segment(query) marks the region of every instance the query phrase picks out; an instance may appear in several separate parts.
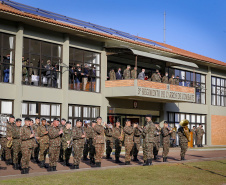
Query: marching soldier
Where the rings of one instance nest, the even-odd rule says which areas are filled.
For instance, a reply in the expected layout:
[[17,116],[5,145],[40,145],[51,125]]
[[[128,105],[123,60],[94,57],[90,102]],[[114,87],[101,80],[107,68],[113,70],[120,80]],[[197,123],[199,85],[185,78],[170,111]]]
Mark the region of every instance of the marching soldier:
[[193,147],[195,147],[196,143],[196,127],[194,125],[193,128],[191,131],[193,134],[193,139],[192,144],[193,142]]
[[156,128],[153,122],[152,121],[152,117],[149,113],[147,116],[146,114],[146,121],[147,123],[143,130],[143,131],[145,135],[145,150],[147,151],[145,151],[147,155],[147,158],[143,166],[148,166],[152,165],[153,151],[154,141],[154,137],[156,129]]
[[[39,151],[40,147],[39,149],[39,143],[34,142],[34,145],[32,153],[33,153],[34,161],[35,163],[39,163],[38,157],[39,155]],[[37,117],[35,119],[35,124],[33,125],[33,129],[36,134],[37,132],[37,131],[40,125],[40,119],[41,118]],[[39,139],[37,136],[36,139]]]
[[39,138],[40,149],[40,153],[39,151],[40,157],[39,156],[40,163],[40,167],[42,168],[46,167],[45,162],[46,157],[48,150],[49,146],[49,142],[48,129],[47,123],[45,118],[42,118],[41,121],[41,125],[38,127],[37,132],[40,139]]
[[169,80],[169,84],[174,85],[175,85],[175,81],[174,76],[173,74]]
[[[62,135],[60,136],[61,140],[60,153],[59,157],[59,161],[62,162],[63,162],[63,152],[62,139]],[[66,119],[62,118],[61,120],[61,124],[59,125],[59,129],[62,129],[64,131],[66,128]]]
[[72,135],[71,124],[68,120],[66,123],[66,125],[65,129],[63,129],[62,143],[63,151],[63,156],[64,164],[62,165],[66,166],[70,166],[70,163],[69,162],[72,150],[72,148],[70,144],[70,143],[72,139]]
[[158,122],[154,122],[156,128],[154,138],[154,147],[153,148],[154,160],[156,160],[159,158],[157,156],[159,151],[160,145],[160,139],[161,129]]
[[110,80],[116,80],[116,75],[114,69],[111,69],[109,73]]
[[95,164],[95,157],[94,159],[95,153],[95,141],[94,139],[95,135],[94,128],[96,124],[96,122],[94,119],[92,122],[91,128],[90,126],[87,132],[87,134],[91,135],[90,136],[89,139],[89,143],[90,149],[89,147],[90,151],[89,149],[90,155],[90,164]]
[[133,67],[135,68],[131,71],[131,79],[136,79],[137,77],[137,67]]
[[112,124],[108,124],[105,129],[105,133],[106,147],[106,159],[112,159],[111,156],[110,157],[113,147],[113,131]]
[[130,65],[127,65],[127,68],[124,70],[123,74],[123,78],[126,79],[130,79],[131,78],[130,69]]
[[[102,121],[102,118],[101,117],[97,117],[97,123],[94,127],[95,141],[95,159],[96,167],[101,167],[101,159],[103,155],[104,151],[104,126],[101,125]],[[105,125],[107,124],[105,123],[104,123]]]
[[162,154],[163,158],[163,162],[167,162],[167,156],[169,152],[170,142],[170,134],[172,133],[172,129],[170,128],[169,127],[167,122],[165,120],[164,125],[164,126],[162,130],[163,142],[163,152]]
[[28,174],[29,172],[29,163],[33,147],[33,143],[34,133],[32,133],[31,121],[32,120],[28,117],[25,118],[25,123],[23,127],[21,129],[20,137],[22,142],[21,143],[22,158],[21,163],[21,174]]
[[196,130],[197,138],[197,146],[200,147],[202,146],[202,142],[201,144],[202,141],[202,139],[203,133],[201,127],[203,125],[199,124],[199,126]]
[[132,128],[130,119],[127,119],[126,122],[125,126],[123,130],[125,139],[124,138],[125,150],[125,165],[130,165],[131,158],[132,154],[132,150],[134,145],[133,137],[134,135],[135,127],[136,129],[138,125],[136,124],[134,124]]
[[49,129],[48,133],[50,141],[49,146],[49,171],[57,171],[56,168],[57,163],[59,156],[61,143],[61,139],[60,136],[62,135],[63,131],[63,129],[58,127],[59,125],[59,121],[56,117],[55,119],[54,117],[53,126],[50,126]]
[[166,72],[164,77],[162,79],[162,83],[168,84],[168,73]]
[[21,121],[23,121],[19,118],[17,119],[16,120],[16,125],[13,127],[12,132],[13,140],[12,144],[13,154],[13,167],[16,171],[17,170],[20,168],[20,164],[22,155],[21,150],[21,140],[20,136],[21,130]]
[[74,164],[72,168],[73,169],[79,169],[79,165],[81,160],[82,155],[85,141],[85,133],[82,127],[82,123],[81,120],[77,120],[76,122],[76,126],[73,129],[72,134],[73,142],[74,158]]
[[84,127],[83,127],[86,137],[84,145],[83,155],[83,159],[84,161],[88,160],[87,155],[88,157],[89,149],[89,142],[90,132],[88,132],[89,127],[88,122],[85,122],[84,125]]
[[115,140],[115,162],[117,163],[121,163],[120,159],[119,161],[121,150],[122,144],[123,138],[124,140],[123,135],[123,128],[120,127],[120,123],[118,119],[116,122],[116,126],[113,129],[113,136]]
[[140,127],[138,123],[135,124],[137,124],[137,128],[135,130],[134,135],[134,139],[133,154],[133,161],[139,161],[137,157],[139,152],[140,146],[141,138],[140,138],[143,132],[141,127]]

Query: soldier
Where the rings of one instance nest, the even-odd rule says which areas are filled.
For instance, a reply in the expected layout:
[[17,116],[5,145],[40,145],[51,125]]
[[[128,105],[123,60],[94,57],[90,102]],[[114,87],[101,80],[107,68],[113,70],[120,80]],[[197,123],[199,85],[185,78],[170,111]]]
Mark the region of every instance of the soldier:
[[141,127],[140,127],[138,123],[134,123],[138,125],[137,126],[134,133],[134,139],[133,154],[133,161],[139,161],[137,157],[139,152],[140,146],[141,138],[140,138],[143,132]]
[[[97,123],[94,127],[94,131],[95,137],[94,136],[95,144],[95,159],[96,167],[101,167],[101,159],[103,155],[104,151],[104,126],[101,125],[102,121],[102,118],[101,117],[97,117]],[[103,124],[106,125],[106,123]]]
[[133,67],[135,68],[131,71],[131,79],[137,79],[137,67]]
[[179,142],[181,149],[181,154],[180,152],[181,160],[185,160],[185,155],[188,148],[188,140],[186,135],[187,135],[191,134],[188,132],[190,132],[188,128],[188,130],[186,130],[182,127],[181,126],[178,130]]
[[203,147],[202,142],[203,144],[202,140],[203,142],[203,136],[205,133],[204,128],[203,130],[203,126],[201,126],[201,134],[202,132],[201,141],[201,147]]
[[[34,161],[35,163],[39,163],[38,156],[39,156],[39,152],[40,146],[39,148],[39,143],[34,142],[34,145],[32,153],[33,153]],[[37,131],[40,125],[40,119],[41,118],[37,117],[35,119],[35,124],[33,125],[33,129],[36,134],[37,132]],[[40,138],[36,137],[37,140]]]
[[116,126],[113,129],[113,136],[115,140],[115,162],[117,163],[121,163],[120,159],[119,161],[121,151],[122,143],[122,142],[124,138],[122,138],[123,128],[120,127],[120,123],[118,119],[116,122]]
[[66,123],[66,127],[63,130],[62,142],[63,152],[63,156],[64,164],[62,165],[66,166],[70,166],[70,163],[69,162],[72,150],[72,148],[70,144],[71,141],[72,143],[71,139],[72,141],[72,135],[71,124],[68,120]]
[[72,134],[73,142],[74,158],[74,166],[73,164],[72,169],[79,169],[79,166],[81,159],[84,146],[85,138],[85,133],[82,127],[82,123],[81,120],[77,120],[76,122],[76,126],[73,129]]
[[173,147],[176,147],[176,134],[177,128],[176,126],[173,128],[173,132],[171,133],[172,143]]
[[94,139],[95,135],[94,128],[96,124],[96,121],[94,120],[93,119],[91,127],[89,127],[88,126],[87,135],[91,135],[89,137],[89,143],[90,149],[89,147],[90,157],[89,155],[90,159],[90,164],[95,164],[95,157],[94,159],[95,153],[95,141]]
[[21,121],[23,121],[19,118],[17,119],[16,120],[16,124],[12,129],[13,143],[12,141],[13,157],[13,167],[16,171],[17,170],[20,168],[20,164],[22,155],[21,150],[21,140],[20,136],[21,130]]
[[162,130],[163,142],[163,150],[162,154],[163,158],[163,162],[167,162],[167,156],[169,152],[170,142],[170,135],[173,131],[172,132],[172,128],[169,127],[167,122],[165,120],[164,122],[164,126]]
[[88,157],[89,149],[89,138],[90,136],[88,131],[89,125],[88,127],[88,123],[89,122],[85,121],[84,126],[83,128],[85,133],[86,133],[86,137],[84,145],[83,155],[83,159],[84,161],[88,160],[87,155]]
[[12,129],[14,125],[14,122],[15,118],[12,114],[9,118],[9,120],[7,124],[6,133],[6,138],[3,138],[3,140],[4,146],[3,146],[5,151],[5,155],[6,163],[7,165],[11,165],[12,163],[12,158],[11,153],[12,148],[8,148],[7,145],[8,141],[12,140]]
[[40,153],[39,151],[40,157],[39,156],[40,163],[40,167],[42,168],[46,167],[45,162],[46,156],[48,151],[49,145],[49,144],[48,127],[46,121],[45,117],[44,119],[43,117],[41,120],[41,125],[38,127],[37,132],[38,135],[40,139],[39,138],[40,148]]
[[152,117],[149,113],[147,116],[146,114],[146,121],[147,123],[143,130],[143,132],[145,136],[145,147],[147,158],[145,162],[147,162],[142,165],[144,166],[148,166],[152,165],[153,151],[154,141],[154,137],[156,129],[156,128],[153,122],[152,121]]
[[175,81],[175,85],[179,85],[179,76],[177,74]]
[[130,65],[127,65],[127,68],[124,70],[123,74],[123,78],[126,79],[130,79],[131,78],[130,69]]
[[54,119],[53,124],[54,125],[49,127],[48,133],[50,141],[49,146],[49,170],[47,171],[57,171],[56,169],[57,161],[59,157],[61,143],[61,139],[60,136],[62,135],[63,131],[63,129],[58,127],[59,125],[59,119],[55,118]]
[[158,122],[154,122],[156,128],[154,138],[154,144],[153,148],[154,160],[156,160],[159,158],[157,156],[159,151],[160,145],[160,139],[161,129]]
[[139,126],[136,124],[134,124],[132,128],[130,119],[127,119],[125,125],[124,129],[123,130],[124,136],[125,140],[124,138],[125,150],[125,165],[130,165],[131,158],[132,154],[132,151],[134,144],[133,138],[135,129],[136,128]]
[[203,132],[202,133],[201,126],[203,125],[199,124],[199,126],[196,130],[197,138],[197,146],[200,147],[201,147],[202,143],[201,144],[202,140]]
[[116,75],[114,69],[111,69],[111,71],[109,73],[110,80],[116,80]]
[[168,84],[168,72],[166,72],[164,77],[162,79],[162,83]]
[[195,147],[196,143],[196,127],[194,125],[193,128],[191,131],[193,134],[193,139],[192,144],[193,142],[193,147]]
[[25,123],[23,127],[22,126],[20,135],[21,141],[21,149],[22,153],[21,168],[21,174],[28,174],[29,172],[29,163],[32,151],[33,145],[33,143],[34,133],[32,133],[32,129],[30,125],[31,123],[31,119],[28,117],[25,118]]
[[[62,139],[62,135],[59,137],[61,138],[61,142],[60,151],[59,160],[60,162],[64,162],[63,157],[63,152]],[[61,120],[61,124],[59,126],[60,129],[65,130],[66,128],[66,119],[62,118]]]
[[[159,71],[160,70],[156,70],[156,72],[152,74],[151,79],[151,81],[156,82],[161,82],[161,77]],[[150,80],[149,79],[149,81],[150,81]]]
[[[35,137],[32,138],[33,143],[31,155],[31,161],[34,163],[36,163],[34,156],[34,147],[37,145],[35,144],[39,144],[35,142],[38,140],[35,140],[36,134]],[[31,118],[30,126],[33,130],[34,132],[34,126],[33,121]]]
[[174,85],[175,85],[175,81],[174,76],[173,74],[169,80],[169,84]]
[[106,147],[106,159],[112,159],[111,156],[110,157],[113,147],[113,131],[112,124],[108,124],[105,129],[105,133]]

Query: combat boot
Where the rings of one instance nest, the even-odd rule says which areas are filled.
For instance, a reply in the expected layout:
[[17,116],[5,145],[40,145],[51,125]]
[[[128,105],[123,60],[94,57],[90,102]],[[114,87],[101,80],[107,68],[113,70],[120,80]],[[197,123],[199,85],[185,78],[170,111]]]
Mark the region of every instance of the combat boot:
[[137,154],[135,157],[134,155],[133,161],[139,161],[137,158]]
[[56,166],[53,166],[53,171],[57,171],[56,168]]
[[66,166],[71,166],[70,162],[69,164],[69,159],[67,159],[66,162]]
[[13,166],[14,170],[18,170],[19,168],[17,163],[15,164],[13,164]]
[[51,166],[49,166],[48,171],[51,172],[53,171],[53,167]]
[[185,160],[185,158],[183,157],[181,157],[181,160]]
[[147,158],[146,163],[143,164],[143,166],[148,166],[152,165],[152,159],[148,159]]
[[45,167],[45,163],[46,162],[42,161],[40,163],[40,168],[44,168]]
[[26,171],[24,167],[21,171],[21,174],[25,174],[25,170]]
[[83,159],[85,161],[89,160],[88,159],[87,156],[84,156]]
[[118,158],[117,156],[115,162],[118,163],[123,163],[119,160],[119,156]]
[[79,165],[75,165],[74,164],[73,169],[79,169]]
[[157,160],[157,155],[154,155],[154,160]]
[[125,161],[125,165],[130,165],[130,161]]
[[96,167],[101,167],[101,162],[96,162]]
[[25,168],[25,173],[23,174],[29,174],[29,168]]
[[163,162],[167,162],[166,159],[166,157],[163,157]]

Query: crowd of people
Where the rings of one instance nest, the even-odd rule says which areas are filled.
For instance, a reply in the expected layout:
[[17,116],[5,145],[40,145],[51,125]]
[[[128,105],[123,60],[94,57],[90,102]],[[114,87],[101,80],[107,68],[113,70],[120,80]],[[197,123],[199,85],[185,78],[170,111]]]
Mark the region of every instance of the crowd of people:
[[[103,123],[101,117],[97,117],[91,124],[85,124],[83,125],[81,120],[77,120],[75,125],[73,128],[70,122],[63,119],[54,118],[54,121],[47,121],[43,118],[36,117],[34,122],[28,116],[24,120],[24,125],[21,126],[22,121],[19,117],[15,120],[15,116],[10,116],[9,120],[6,125],[6,133],[1,135],[0,141],[1,147],[1,159],[5,161],[7,165],[12,165],[15,170],[21,170],[21,174],[25,174],[29,173],[29,161],[36,163],[42,168],[48,168],[47,171],[56,171],[57,162],[63,162],[63,166],[70,166],[71,169],[78,169],[83,155],[83,160],[90,160],[90,165],[93,167],[101,167],[101,160],[103,156],[106,142],[106,159],[112,159],[111,155],[113,147],[115,147],[115,163],[122,163],[120,160],[120,156],[122,145],[124,142],[125,150],[125,165],[129,165],[133,155],[133,161],[138,161],[137,155],[138,155],[141,143],[141,137],[143,140],[143,156],[144,166],[148,166],[152,165],[152,160],[157,160],[158,153],[160,145],[160,136],[163,136],[163,162],[167,162],[167,157],[169,152],[170,142],[170,137],[175,138],[175,136],[170,136],[175,133],[165,120],[163,128],[160,127],[158,122],[152,123],[152,115],[146,115],[146,120],[144,128],[137,123],[131,124],[131,120],[127,118],[124,129],[118,119],[114,125],[111,124]],[[190,131],[180,127],[178,130],[179,141],[181,148],[181,160],[185,160],[185,153],[187,151]],[[73,163],[72,165],[68,162],[72,153],[73,157]],[[47,155],[49,156],[49,166],[45,163]]]
[[134,79],[146,80],[156,82],[167,83],[165,84],[179,85],[179,76],[176,76],[176,79],[174,73],[169,79],[168,72],[165,73],[165,76],[162,76],[159,71],[158,68],[149,78],[145,73],[145,69],[142,69],[140,73],[137,76],[137,69],[135,66],[133,70],[131,70],[131,66],[129,65],[127,65],[127,67],[123,72],[122,74],[121,69],[122,68],[118,68],[117,72],[113,69],[110,70],[108,78],[111,80]]
[[202,140],[203,142],[203,136],[205,133],[204,129],[203,128],[202,123],[201,125],[200,123],[198,127],[194,126],[193,125],[193,129],[191,129],[191,131],[193,134],[193,147],[197,146],[198,147],[203,147]]

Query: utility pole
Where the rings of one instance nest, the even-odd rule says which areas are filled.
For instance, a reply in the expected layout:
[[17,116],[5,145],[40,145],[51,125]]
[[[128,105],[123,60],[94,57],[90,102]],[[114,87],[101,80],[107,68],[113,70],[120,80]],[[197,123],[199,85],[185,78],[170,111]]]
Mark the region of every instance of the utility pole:
[[166,12],[164,10],[164,43],[166,43],[165,37],[166,27],[165,22],[166,24]]

